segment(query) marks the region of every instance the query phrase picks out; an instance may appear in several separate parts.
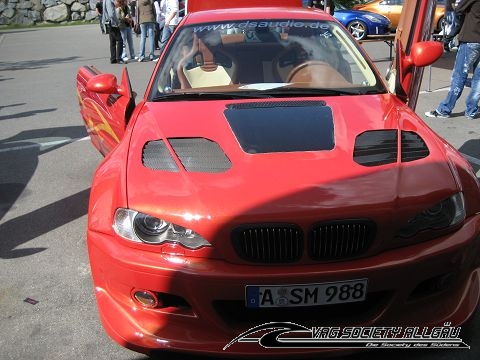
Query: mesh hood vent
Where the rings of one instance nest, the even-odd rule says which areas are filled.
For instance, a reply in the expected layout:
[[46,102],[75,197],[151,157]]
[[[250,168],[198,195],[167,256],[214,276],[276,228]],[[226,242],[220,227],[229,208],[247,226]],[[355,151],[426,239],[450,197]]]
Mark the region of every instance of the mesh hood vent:
[[[204,138],[174,138],[168,140],[183,166],[188,171],[214,173],[223,172],[231,168],[231,163],[217,143]],[[176,172],[180,170],[163,140],[149,141],[145,145],[142,154],[142,162],[145,167],[155,170],[160,170]]]
[[151,141],[146,143],[143,149],[142,156],[142,162],[145,167],[155,170],[162,170],[167,171],[178,172],[179,170],[175,162],[170,153],[163,140],[157,140],[155,141]]
[[324,106],[326,105],[325,101],[311,100],[303,100],[299,101],[293,101],[271,102],[253,102],[233,104],[229,104],[226,109],[245,109],[259,108],[263,108],[294,107],[317,106]]
[[204,138],[178,138],[176,139],[169,139],[169,141],[179,159],[187,171],[216,173],[223,172],[231,168],[231,162],[217,143]]

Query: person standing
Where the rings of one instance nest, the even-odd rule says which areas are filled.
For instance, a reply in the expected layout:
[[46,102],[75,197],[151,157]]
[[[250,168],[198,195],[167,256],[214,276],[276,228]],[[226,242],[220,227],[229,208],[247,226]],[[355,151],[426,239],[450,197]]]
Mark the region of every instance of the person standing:
[[104,25],[106,32],[107,21],[109,25],[109,29],[108,33],[109,35],[110,49],[110,64],[120,63],[124,63],[121,57],[123,50],[123,42],[119,27],[119,22],[116,14],[114,0],[103,0],[103,12],[102,21]]
[[480,97],[480,69],[479,65],[480,57],[480,0],[461,0],[455,10],[457,14],[464,17],[463,25],[458,36],[459,45],[452,73],[450,89],[445,99],[440,103],[436,109],[425,113],[426,117],[437,118],[446,118],[450,117],[451,113],[462,93],[465,86],[470,69],[473,67],[474,71],[470,91],[466,101],[465,117],[475,119],[478,115],[479,110],[478,105]]
[[155,18],[153,0],[137,0],[137,21],[139,22],[141,31],[140,38],[140,45],[139,43],[140,50],[138,56],[138,61],[140,62],[145,61],[145,48],[146,38],[148,35],[149,41],[149,54],[148,59],[151,61],[155,59],[154,50],[155,52],[154,42],[154,38]]
[[459,32],[461,27],[461,19],[459,15],[454,11],[460,0],[447,0],[445,3],[445,17],[442,31],[443,35],[442,41],[444,46],[444,51],[448,52],[452,50],[458,50],[456,42],[456,36]]
[[160,45],[159,47],[160,40],[164,25],[165,25],[165,0],[154,0],[154,4],[156,20],[155,27],[155,44],[156,50],[160,50]]
[[160,49],[161,47],[161,51],[169,39],[175,28],[179,22],[179,4],[178,0],[165,0],[165,24],[163,28],[161,40],[161,44]]
[[128,62],[129,58],[127,54],[127,44],[131,60],[135,59],[135,54],[133,42],[132,31],[133,19],[130,13],[130,10],[126,0],[116,0],[116,14],[119,21],[119,27],[123,42],[125,46],[124,46],[122,54],[122,60],[126,63]]
[[99,21],[100,27],[102,34],[106,34],[105,33],[104,27],[102,19],[103,15],[103,4],[102,0],[97,0],[96,5],[95,4],[97,14]]
[[311,8],[318,8],[325,11],[326,12],[333,16],[334,12],[335,6],[334,0],[309,0],[307,6]]
[[[136,37],[139,37],[140,33],[138,20],[138,16],[136,8],[136,0],[129,0],[129,5],[130,13],[133,19],[134,24],[133,29],[134,27],[134,33],[135,33]],[[135,29],[139,29],[137,30],[135,30]]]

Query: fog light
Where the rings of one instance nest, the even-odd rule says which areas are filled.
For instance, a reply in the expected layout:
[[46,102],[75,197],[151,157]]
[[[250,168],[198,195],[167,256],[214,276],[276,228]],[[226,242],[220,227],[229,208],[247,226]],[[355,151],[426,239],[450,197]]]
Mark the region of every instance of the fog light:
[[152,292],[147,290],[136,290],[138,291],[134,291],[133,296],[136,301],[139,302],[142,306],[150,308],[154,308],[158,306],[158,299],[156,295]]

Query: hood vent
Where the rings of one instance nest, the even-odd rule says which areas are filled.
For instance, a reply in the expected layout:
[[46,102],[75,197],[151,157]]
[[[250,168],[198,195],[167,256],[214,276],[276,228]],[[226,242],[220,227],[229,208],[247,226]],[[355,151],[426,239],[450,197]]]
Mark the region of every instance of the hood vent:
[[[354,161],[361,165],[368,166],[377,166],[397,162],[398,148],[398,130],[375,130],[365,132],[357,136],[353,155]],[[417,133],[408,131],[401,131],[401,162],[408,162],[424,158],[429,155],[429,150],[424,141]]]
[[253,154],[260,153],[295,152],[331,150],[334,148],[334,132],[333,117],[331,108],[325,105],[325,101],[285,101],[283,102],[253,102],[229,105],[224,113],[227,120],[242,149],[247,153]]
[[361,134],[356,138],[353,158],[354,156],[354,161],[361,165],[368,166],[377,166],[396,162],[397,160],[398,147],[397,140],[397,130],[376,130],[374,131],[368,131]]
[[[186,171],[213,173],[223,172],[231,168],[231,163],[217,143],[204,138],[173,138],[168,140]],[[144,146],[142,154],[142,162],[145,167],[155,170],[160,170],[176,172],[180,170],[163,140],[148,141]]]
[[424,141],[419,135],[413,132],[403,131],[401,133],[402,136],[401,141],[402,154],[401,152],[401,162],[407,162],[417,160],[427,157],[429,154],[429,150]]
[[179,170],[175,162],[170,153],[163,140],[158,140],[154,141],[150,141],[145,144],[142,153],[142,164],[146,167],[155,170],[162,170],[167,171],[178,172]]
[[231,104],[227,105],[228,109],[242,109],[263,108],[267,108],[290,107],[295,107],[318,106],[326,106],[326,102],[322,100],[292,100],[294,101],[268,102],[248,102],[235,104]]
[[216,173],[223,172],[231,168],[231,162],[217,143],[204,138],[177,138],[173,139],[168,139],[168,140],[185,169],[192,172],[201,172]]

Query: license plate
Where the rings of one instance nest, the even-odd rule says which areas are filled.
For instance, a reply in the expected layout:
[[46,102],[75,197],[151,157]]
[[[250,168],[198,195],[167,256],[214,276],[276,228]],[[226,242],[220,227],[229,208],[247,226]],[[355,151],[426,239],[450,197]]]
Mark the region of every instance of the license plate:
[[354,302],[364,301],[366,299],[367,287],[367,279],[359,279],[346,281],[312,284],[303,284],[279,286],[274,285],[270,286],[262,286],[246,285],[246,306],[250,308],[283,307],[293,307],[323,305]]

